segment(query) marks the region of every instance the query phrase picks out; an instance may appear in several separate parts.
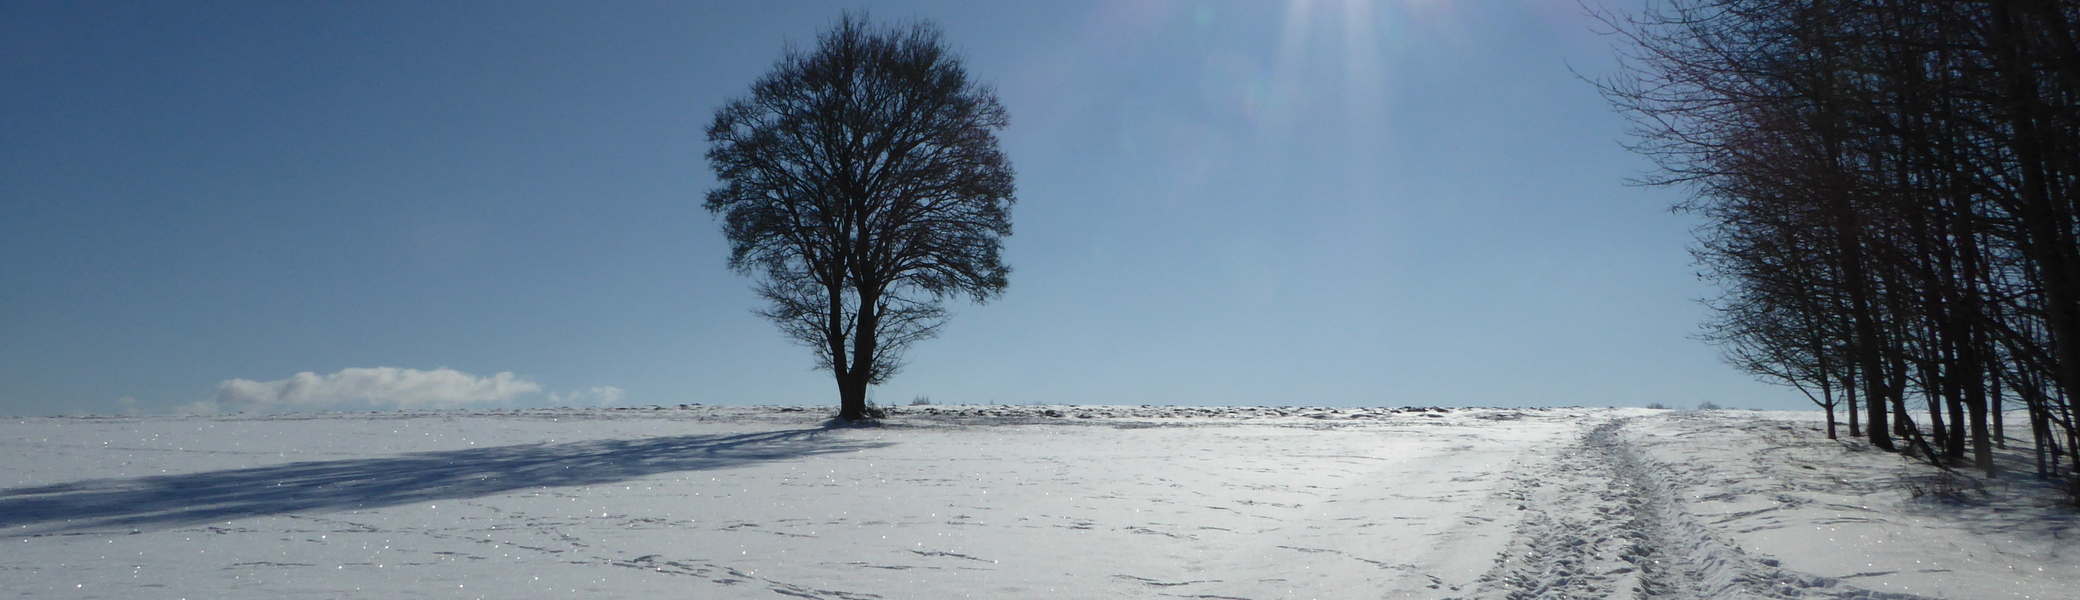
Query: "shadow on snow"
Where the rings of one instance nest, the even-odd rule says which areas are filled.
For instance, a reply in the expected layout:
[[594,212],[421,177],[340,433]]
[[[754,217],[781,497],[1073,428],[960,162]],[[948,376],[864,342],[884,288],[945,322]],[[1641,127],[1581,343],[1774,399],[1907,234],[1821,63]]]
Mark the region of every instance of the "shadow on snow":
[[521,489],[606,484],[671,472],[708,470],[880,447],[888,443],[835,440],[824,435],[831,427],[730,435],[695,435],[626,440],[600,440],[554,444],[545,443],[413,453],[393,457],[307,462],[189,474],[95,480],[0,490],[0,526],[15,534],[179,525],[295,512],[364,509],[438,500],[473,498]]

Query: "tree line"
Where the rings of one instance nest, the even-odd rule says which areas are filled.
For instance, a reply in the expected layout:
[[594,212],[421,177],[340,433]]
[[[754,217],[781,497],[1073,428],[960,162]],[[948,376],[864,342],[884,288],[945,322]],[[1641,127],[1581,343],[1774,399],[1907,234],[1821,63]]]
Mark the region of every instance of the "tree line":
[[1838,413],[1846,414],[1848,433],[1875,446],[1996,473],[1991,448],[2006,445],[2004,416],[2017,410],[2027,419],[2039,476],[2073,479],[2080,452],[2074,404],[2080,393],[2080,189],[2080,87],[2080,2],[2044,0],[1669,0],[1637,13],[1597,12],[1618,42],[1621,69],[1597,84],[1634,123],[1632,147],[1658,164],[1643,183],[1686,187],[1691,194],[1676,208],[1703,217],[1694,251],[1704,276],[1722,285],[1705,337],[1721,344],[1730,363],[1764,379],[1798,388],[1828,413],[1828,436],[1837,437]]

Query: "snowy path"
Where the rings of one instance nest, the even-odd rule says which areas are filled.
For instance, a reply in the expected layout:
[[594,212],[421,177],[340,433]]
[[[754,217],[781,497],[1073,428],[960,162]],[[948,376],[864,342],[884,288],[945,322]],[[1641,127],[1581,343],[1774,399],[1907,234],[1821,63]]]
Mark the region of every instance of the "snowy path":
[[1517,473],[1519,509],[1528,513],[1500,564],[1483,582],[1480,596],[1515,599],[1690,598],[1854,598],[1913,600],[1922,596],[1841,587],[1836,580],[1786,570],[1777,559],[1751,557],[1696,520],[1682,505],[1663,465],[1641,456],[1621,432],[1632,418],[1617,418],[1593,426],[1557,460],[1530,471]]
[[[1929,576],[1881,564],[1933,557],[1913,554],[1871,555],[1855,570],[1797,553],[1807,538],[1782,534],[1834,522],[1842,504],[1878,497],[1755,507],[1795,495],[1846,493],[1810,482],[1776,483],[1785,473],[1749,455],[1821,447],[1769,437],[1776,428],[1808,425],[1744,415],[1710,418],[1637,410],[1150,409],[1086,407],[953,407],[906,410],[880,428],[826,428],[818,411],[696,407],[664,410],[578,410],[122,419],[21,419],[1,424],[0,511],[0,597],[135,598],[412,597],[989,598],[1920,598],[1868,588],[1926,589]],[[2059,569],[2074,546],[2053,529],[2027,554],[2004,562],[2052,569],[2030,579],[1950,560],[1940,574],[2020,581],[1994,595],[1932,594],[1944,598],[2050,598],[2080,575]],[[1935,520],[1908,533],[2014,548],[2018,538],[1946,529]]]

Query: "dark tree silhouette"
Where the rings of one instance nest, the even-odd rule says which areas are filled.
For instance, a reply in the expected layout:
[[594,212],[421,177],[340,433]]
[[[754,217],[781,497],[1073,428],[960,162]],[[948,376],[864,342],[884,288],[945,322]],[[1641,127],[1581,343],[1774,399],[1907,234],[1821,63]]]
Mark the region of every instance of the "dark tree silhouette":
[[1939,465],[1967,464],[1997,476],[1993,447],[2007,445],[2002,418],[2011,397],[2027,412],[2039,477],[2063,479],[2080,505],[2080,215],[2080,3],[2067,0],[1667,0],[1637,14],[1597,13],[1620,42],[1620,71],[1601,83],[1606,96],[1634,119],[1635,148],[1658,162],[1646,182],[1688,187],[1692,198],[1678,207],[1703,218],[1697,256],[1705,274],[1727,289],[1707,330],[1736,366],[1770,380],[1820,392],[1814,402],[1831,408],[1835,389],[1848,402],[1852,436],[1860,398],[1871,445],[1916,454]]
[[841,419],[869,419],[866,392],[900,370],[902,352],[911,344],[934,336],[948,315],[942,303],[959,295],[983,303],[1005,289],[1009,269],[1001,260],[1002,238],[1010,234],[1009,210],[1014,201],[1013,172],[994,135],[1008,120],[991,87],[973,82],[934,24],[920,21],[903,27],[874,27],[867,18],[848,14],[819,37],[815,50],[791,49],[750,91],[717,111],[706,135],[712,146],[706,155],[722,184],[707,195],[706,208],[724,218],[732,269],[759,278],[757,289],[771,304],[758,313],[775,321],[787,336],[815,350],[820,367],[832,371],[840,389]]

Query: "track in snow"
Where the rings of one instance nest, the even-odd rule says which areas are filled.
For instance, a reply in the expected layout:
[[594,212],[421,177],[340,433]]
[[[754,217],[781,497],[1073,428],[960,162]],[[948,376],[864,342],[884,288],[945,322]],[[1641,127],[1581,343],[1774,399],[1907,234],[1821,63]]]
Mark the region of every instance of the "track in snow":
[[1751,556],[1697,522],[1683,508],[1666,468],[1634,452],[1621,433],[1631,418],[1619,418],[1596,425],[1554,459],[1519,477],[1513,494],[1518,510],[1527,511],[1508,547],[1474,591],[1473,598],[1517,600],[1806,598],[1892,600],[1923,600],[1922,596],[1868,590],[1846,586],[1831,578],[1803,574],[1780,568],[1774,559]]

